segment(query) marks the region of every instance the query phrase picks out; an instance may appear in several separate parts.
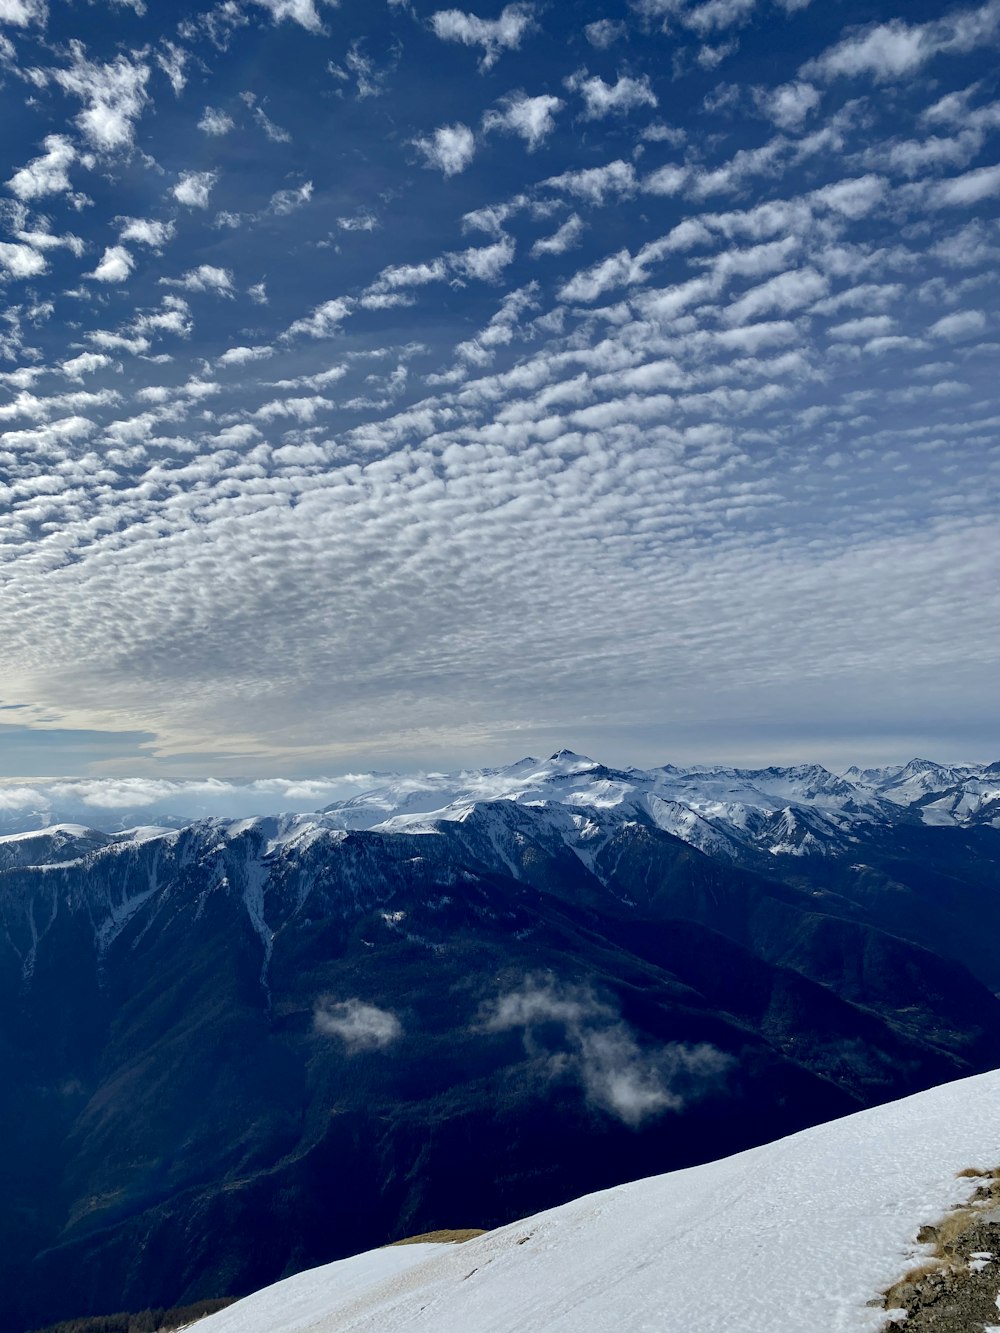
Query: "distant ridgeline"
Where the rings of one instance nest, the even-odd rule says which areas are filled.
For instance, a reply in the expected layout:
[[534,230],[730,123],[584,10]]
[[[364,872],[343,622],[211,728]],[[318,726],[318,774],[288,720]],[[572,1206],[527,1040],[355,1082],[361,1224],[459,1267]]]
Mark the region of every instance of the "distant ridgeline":
[[0,1327],[13,1333],[68,1319],[65,1329],[138,1331],[147,1315],[80,1319],[110,1309],[159,1310],[247,1292],[307,1266],[468,1220],[488,1228],[604,1186],[721,1156],[836,1116],[1000,1064],[1000,894],[1000,769],[922,764],[835,776],[820,768],[616,771],[566,752],[498,770],[401,780],[319,813],[113,833],[73,825],[0,837]]

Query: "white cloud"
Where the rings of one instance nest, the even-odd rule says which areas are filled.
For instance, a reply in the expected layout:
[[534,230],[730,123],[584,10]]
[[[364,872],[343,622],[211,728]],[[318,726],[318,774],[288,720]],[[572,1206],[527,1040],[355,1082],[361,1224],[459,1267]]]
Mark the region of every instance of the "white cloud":
[[314,189],[312,181],[307,181],[298,187],[280,190],[272,194],[268,207],[270,212],[279,216],[287,215],[310,201],[312,197]]
[[960,339],[982,332],[986,325],[986,317],[981,310],[965,310],[955,312],[941,318],[927,330],[931,337],[950,339]]
[[702,34],[716,30],[721,30],[745,21],[756,7],[757,0],[706,0],[686,12],[684,16],[685,24]]
[[169,40],[165,40],[155,56],[158,65],[166,75],[176,96],[180,96],[186,84],[186,79],[184,71],[188,58],[188,54],[185,50]]
[[782,320],[763,322],[720,331],[716,336],[716,341],[719,346],[728,350],[733,349],[754,356],[763,349],[800,341],[801,337],[800,331],[794,322]]
[[526,195],[519,195],[514,198],[499,204],[490,204],[464,214],[462,218],[463,231],[479,230],[495,237],[502,235],[508,219],[530,205]]
[[[314,0],[252,0],[252,2],[269,11],[275,23],[288,19],[313,32],[322,32],[323,28],[322,21]],[[336,7],[340,0],[322,0],[328,5]]]
[[565,105],[559,97],[544,95],[531,97],[520,91],[511,93],[501,100],[501,110],[489,110],[483,118],[483,130],[498,129],[517,134],[524,139],[530,152],[541,145],[555,127],[555,114]]
[[652,122],[641,129],[641,139],[647,142],[667,142],[678,149],[684,145],[688,137],[686,131],[679,127],[666,124],[662,122]]
[[403,1028],[399,1019],[393,1012],[355,998],[336,1003],[328,998],[317,1005],[314,1015],[315,1030],[324,1035],[337,1037],[343,1041],[349,1053],[353,1054],[361,1051],[386,1049],[403,1036]]
[[490,282],[498,280],[503,270],[513,261],[515,253],[515,243],[507,236],[492,245],[448,254],[448,259],[453,269],[461,275],[471,279]]
[[619,286],[645,282],[648,276],[642,254],[633,257],[626,248],[575,274],[559,291],[560,301],[592,302],[609,289]]
[[655,108],[658,104],[647,74],[638,79],[620,75],[615,84],[609,85],[598,75],[590,76],[583,69],[564,80],[566,88],[580,93],[585,103],[584,118],[589,119],[600,119],[612,114],[624,114],[643,106]]
[[71,187],[67,169],[76,159],[76,151],[69,139],[61,135],[49,135],[42,141],[46,152],[15,172],[7,184],[9,189],[22,200],[28,200],[51,194],[67,192]]
[[755,100],[760,110],[782,130],[798,131],[821,102],[821,95],[813,85],[803,81],[795,81],[770,89],[755,89]]
[[586,25],[584,29],[584,34],[592,46],[602,50],[607,49],[616,41],[622,39],[627,33],[627,27],[623,22],[605,18]]
[[[523,1029],[525,1053],[546,1066],[547,1077],[564,1076],[568,1070],[580,1081],[589,1100],[634,1128],[648,1118],[681,1108],[721,1082],[733,1061],[711,1045],[689,1046],[673,1045],[644,1049],[612,1005],[599,999],[588,986],[558,984],[553,977],[527,977],[519,988],[502,994],[483,1010],[482,1025],[487,1033]],[[564,1028],[564,1049],[553,1052],[549,1043],[537,1040],[536,1033],[540,1026]]]
[[403,292],[385,292],[366,290],[359,299],[359,303],[364,309],[373,310],[384,310],[408,307],[415,304],[415,298]]
[[92,62],[86,58],[84,45],[78,41],[70,41],[73,63],[70,69],[53,71],[52,76],[64,89],[80,98],[86,106],[75,122],[89,141],[100,151],[111,151],[130,146],[134,136],[134,123],[141,114],[147,102],[146,85],[150,75],[149,65],[120,55],[107,64]]
[[224,268],[206,264],[202,264],[186,272],[178,279],[160,278],[160,284],[175,286],[191,291],[213,291],[223,295],[233,295],[232,273]]
[[[373,59],[363,51],[363,39],[356,39],[351,44],[344,58],[347,68],[355,78],[357,98],[380,96],[384,93],[388,70],[378,70]],[[328,68],[337,78],[346,79],[350,76],[331,61]]]
[[566,172],[543,181],[542,186],[569,193],[598,206],[609,196],[634,194],[637,184],[634,170],[631,164],[620,159],[603,166]]
[[578,242],[584,229],[584,224],[578,215],[574,213],[549,237],[541,238],[534,243],[531,250],[531,255],[536,258],[546,254],[558,255],[564,253],[575,246]]
[[295,397],[271,400],[260,407],[252,414],[257,420],[268,421],[283,417],[292,418],[304,423],[312,423],[320,413],[328,410],[333,406],[330,401],[318,395],[308,397]]
[[150,348],[150,341],[143,336],[130,336],[106,330],[92,330],[86,334],[87,340],[110,351],[124,351],[136,356],[147,353]]
[[82,379],[83,375],[91,373],[114,364],[112,358],[104,354],[89,352],[82,352],[75,357],[62,362],[60,368],[64,374],[73,379]]
[[92,273],[84,276],[105,283],[120,283],[125,281],[134,268],[134,261],[131,255],[123,246],[118,245],[106,248],[100,261]]
[[[164,296],[160,308],[135,316],[130,331],[134,334],[171,334],[181,337],[188,337],[192,330],[192,324],[189,307],[184,298],[174,295]],[[100,345],[112,346],[106,342]]]
[[[533,282],[522,288],[509,292],[503,299],[500,306],[487,325],[472,338],[459,343],[455,349],[456,359],[480,367],[488,366],[493,360],[498,347],[509,345],[513,340],[521,324],[522,316],[538,307],[538,284]],[[437,382],[448,383],[455,382],[462,372],[452,370],[439,377]]]
[[958,54],[970,52],[982,46],[995,45],[1000,35],[1000,4],[995,0],[987,0],[987,4],[974,8],[954,11],[946,17],[923,24],[909,24],[898,18],[854,32],[802,67],[805,76],[829,80],[839,77],[870,76],[879,82],[888,82],[915,73],[934,57],[945,53]]
[[759,315],[774,310],[788,312],[808,305],[825,296],[829,289],[829,280],[814,269],[808,268],[786,271],[750,289],[728,307],[724,314],[725,322],[731,325],[743,324],[754,321]]
[[147,245],[154,249],[160,249],[173,239],[176,230],[174,222],[139,218],[123,218],[118,220],[123,224],[120,234],[120,240]]
[[348,232],[355,231],[371,232],[379,226],[379,221],[375,214],[367,210],[362,210],[352,216],[337,217],[337,224],[340,229]]
[[393,292],[403,289],[408,289],[444,280],[447,275],[447,266],[443,259],[437,258],[429,262],[389,266],[381,271],[376,279],[367,290],[367,293]]
[[891,317],[883,315],[862,316],[830,327],[827,334],[836,341],[866,340],[871,338],[890,334],[895,327],[896,321]]
[[[700,3],[693,3],[689,0],[631,0],[633,7],[648,18],[673,19],[702,35],[744,22],[755,8],[758,0],[704,0]],[[784,6],[789,9],[795,5],[795,0]]]
[[245,364],[255,361],[268,358],[273,355],[274,349],[268,345],[259,345],[255,346],[238,346],[227,349],[218,359],[218,364],[224,366]]
[[484,53],[480,61],[480,68],[485,71],[492,67],[504,50],[518,49],[524,35],[534,27],[534,5],[517,3],[505,6],[497,20],[487,20],[455,9],[437,12],[431,16],[431,28],[440,39],[483,48]]
[[352,302],[345,298],[334,298],[323,303],[315,308],[310,315],[294,322],[283,336],[287,338],[304,335],[316,338],[326,338],[334,335],[339,329],[340,324],[351,314]]
[[0,21],[14,26],[25,27],[33,23],[44,26],[47,18],[47,6],[44,0],[0,0]]
[[1000,259],[1000,235],[993,235],[981,219],[976,219],[952,233],[941,238],[933,247],[933,254],[947,265],[960,268],[971,268],[981,265],[996,265]]
[[1000,164],[977,169],[939,183],[929,191],[928,200],[934,207],[968,206],[1000,193]]
[[471,162],[476,150],[475,135],[469,127],[461,123],[439,127],[430,138],[421,138],[413,141],[415,146],[423,153],[427,166],[442,171],[446,177],[461,173]]
[[884,178],[871,174],[861,177],[844,179],[819,188],[811,193],[810,202],[815,205],[829,209],[853,221],[869,215],[883,202],[887,192],[887,183]]
[[738,51],[740,43],[738,37],[734,37],[728,41],[714,45],[706,43],[699,48],[695,60],[702,69],[713,70],[731,55]]
[[210,136],[222,136],[230,132],[234,127],[234,121],[227,113],[210,107],[206,107],[198,123],[198,128]]
[[207,208],[209,203],[209,195],[217,179],[217,173],[210,171],[189,171],[181,173],[179,181],[174,187],[172,193],[177,201],[191,208]]
[[272,121],[261,106],[255,105],[253,109],[254,118],[264,131],[267,138],[272,142],[288,144],[293,140],[290,133]]
[[870,74],[880,81],[887,81],[915,71],[930,57],[923,30],[897,19],[877,26],[860,35],[845,39],[805,67],[805,71],[823,79],[831,79],[839,76],[856,77],[863,74]]
[[972,97],[978,93],[982,86],[979,81],[965,88],[948,93],[938,99],[921,113],[919,119],[924,124],[944,124],[949,126],[968,125],[975,122],[985,112],[992,117],[996,112],[997,104],[993,103],[986,107],[974,108],[970,105]]
[[[151,777],[38,780],[14,787],[0,787],[0,817],[6,830],[21,817],[29,827],[42,819],[49,823],[71,822],[112,831],[119,829],[123,820],[139,818],[150,826],[160,820],[188,822],[208,817],[227,818],[277,814],[288,811],[311,812],[337,799],[347,798],[374,784],[372,775],[356,774],[341,778],[300,780],[275,778],[244,782],[230,782],[212,778],[187,780]],[[246,446],[261,438],[258,430],[248,424],[223,430],[209,442],[225,449]]]
[[29,278],[37,276],[46,271],[47,265],[44,256],[31,246],[12,242],[0,242],[0,267],[14,278]]
[[982,132],[972,127],[949,137],[935,136],[922,140],[913,139],[884,142],[869,147],[860,156],[865,165],[875,166],[910,178],[921,177],[940,168],[959,168],[966,165],[981,149],[984,137]]
[[642,182],[642,190],[647,193],[666,196],[670,196],[680,193],[687,185],[691,179],[692,173],[688,167],[675,164],[666,164],[645,177]]

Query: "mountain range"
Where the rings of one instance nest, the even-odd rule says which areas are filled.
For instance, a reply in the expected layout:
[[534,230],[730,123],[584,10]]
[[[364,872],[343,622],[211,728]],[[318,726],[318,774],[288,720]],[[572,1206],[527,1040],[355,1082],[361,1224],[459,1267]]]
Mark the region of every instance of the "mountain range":
[[0,837],[0,1239],[0,1326],[20,1331],[60,1318],[245,1293],[301,1269],[436,1227],[497,1226],[580,1194],[739,1151],[837,1116],[1000,1065],[1000,965],[996,958],[1000,766],[911,765],[834,775],[822,768],[616,770],[563,751],[495,770],[396,778],[314,813],[167,821],[126,830],[77,824],[21,829]]
[[[615,770],[565,750],[545,761],[529,758],[505,767],[444,774],[350,776],[346,778],[241,782],[131,778],[27,780],[0,784],[0,834],[30,831],[67,823],[112,833],[140,826],[183,827],[198,820],[294,812],[339,814],[346,827],[369,827],[393,816],[441,811],[479,801],[506,799],[523,801],[594,804],[596,783],[605,781],[601,805],[628,808],[630,800],[659,819],[667,830],[701,847],[703,839],[711,850],[722,850],[732,841],[768,846],[766,819],[787,810],[803,815],[807,809],[832,821],[822,831],[827,837],[856,818],[893,822],[908,812],[925,823],[957,826],[994,825],[1000,817],[1000,765],[947,765],[919,759],[886,768],[850,768],[838,775],[818,765],[742,769],[719,766]],[[321,795],[361,787],[361,794],[328,804]],[[779,824],[770,845],[787,851]],[[818,850],[824,843],[821,835],[810,846]]]

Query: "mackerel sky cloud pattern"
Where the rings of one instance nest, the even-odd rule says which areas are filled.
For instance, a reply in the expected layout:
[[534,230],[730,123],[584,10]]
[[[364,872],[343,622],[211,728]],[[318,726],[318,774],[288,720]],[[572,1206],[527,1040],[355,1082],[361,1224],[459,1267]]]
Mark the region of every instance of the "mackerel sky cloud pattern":
[[442,8],[416,0],[229,0],[190,7],[0,0],[0,563],[0,772],[264,775],[503,760],[567,743],[613,761],[903,760],[922,750],[942,758],[996,759],[1000,429],[996,380],[1000,259],[1000,1],[821,6],[801,0],[646,0]]

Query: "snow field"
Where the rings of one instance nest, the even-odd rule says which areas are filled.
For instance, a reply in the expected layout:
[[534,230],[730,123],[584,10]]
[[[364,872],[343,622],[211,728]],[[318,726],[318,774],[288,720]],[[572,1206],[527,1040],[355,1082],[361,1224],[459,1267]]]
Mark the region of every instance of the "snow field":
[[870,1302],[930,1252],[915,1242],[916,1231],[971,1196],[978,1181],[956,1175],[967,1167],[989,1168],[1000,1164],[1000,1071],[994,1071],[815,1128],[731,1158],[587,1196],[458,1246],[426,1245],[379,1250],[292,1277],[202,1321],[198,1333],[471,1333],[805,1333],[879,1333],[887,1312]]

